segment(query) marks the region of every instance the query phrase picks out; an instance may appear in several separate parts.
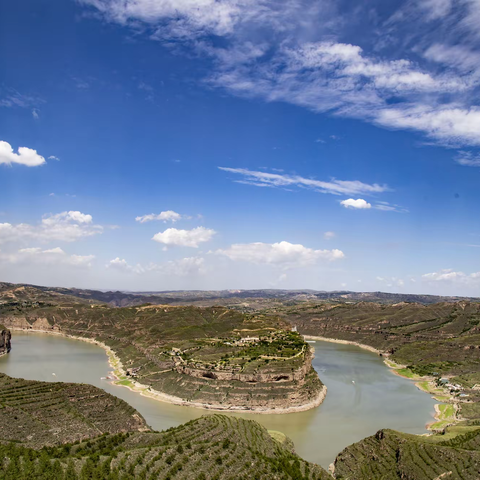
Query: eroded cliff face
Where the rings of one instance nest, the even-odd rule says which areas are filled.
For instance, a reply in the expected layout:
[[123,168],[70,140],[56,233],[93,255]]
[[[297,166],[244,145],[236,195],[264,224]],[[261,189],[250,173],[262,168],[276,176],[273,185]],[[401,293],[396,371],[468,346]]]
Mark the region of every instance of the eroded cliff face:
[[[319,405],[323,400],[326,390],[312,366],[313,352],[298,334],[289,332],[285,325],[271,322],[267,325],[263,319],[251,319],[225,309],[194,309],[178,306],[176,310],[155,307],[134,309],[85,308],[81,311],[75,307],[3,316],[0,320],[13,329],[45,331],[95,339],[109,346],[121,360],[125,370],[135,370],[134,380],[157,391],[179,399],[186,403],[219,410],[282,411],[305,410]],[[198,332],[193,337],[191,324]]]
[[57,326],[50,322],[44,317],[40,317],[32,316],[34,317],[16,316],[1,316],[0,321],[8,328],[12,328],[25,330],[54,331],[58,331],[59,329]]
[[0,325],[0,356],[9,352],[11,348],[11,332],[2,325]]

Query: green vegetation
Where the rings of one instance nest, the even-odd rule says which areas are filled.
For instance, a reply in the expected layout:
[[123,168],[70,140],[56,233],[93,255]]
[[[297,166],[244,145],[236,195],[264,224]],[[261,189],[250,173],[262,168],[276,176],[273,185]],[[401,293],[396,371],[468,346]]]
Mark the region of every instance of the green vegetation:
[[[50,292],[42,290],[35,297],[35,288],[21,288],[15,290],[15,300],[9,294],[0,304],[0,318],[8,327],[59,332],[102,342],[110,347],[120,359],[125,374],[121,375],[119,384],[131,387],[133,378],[141,385],[186,401],[222,409],[237,407],[247,410],[258,409],[281,409],[311,405],[319,398],[322,385],[311,365],[312,355],[308,346],[297,332],[292,332],[288,323],[277,317],[258,314],[244,314],[221,307],[200,308],[188,306],[146,305],[134,307],[116,308],[88,303],[70,303],[70,295],[57,301],[58,293],[49,297]],[[23,300],[16,298],[21,294]]]
[[[432,427],[440,432],[430,436],[413,436],[385,429],[345,449],[336,459],[334,478],[354,480],[442,480],[479,480],[480,471],[480,304],[467,302],[428,304],[347,303],[333,297],[321,302],[312,293],[257,295],[251,303],[223,296],[206,295],[204,303],[211,303],[217,298],[234,309],[215,306],[206,307],[154,305],[119,308],[96,304],[101,295],[88,291],[24,288],[3,297],[0,283],[0,320],[8,326],[54,330],[104,342],[118,354],[122,363],[140,383],[182,398],[216,405],[285,406],[295,394],[300,403],[312,399],[322,386],[310,365],[311,352],[298,334],[289,331],[292,324],[302,333],[362,343],[383,351],[399,374],[417,381],[420,388],[440,398],[438,420]],[[46,384],[6,378],[0,385],[0,479],[20,478],[99,479],[190,479],[195,480],[332,478],[326,471],[295,456],[291,441],[280,432],[269,432],[254,422],[219,415],[207,416],[162,433],[138,431],[146,428],[142,419],[134,410],[93,387],[63,384]],[[169,303],[187,301],[193,292],[171,296]],[[112,295],[112,302],[137,301],[118,292]],[[133,386],[133,378],[125,375],[119,383]],[[201,295],[194,295],[196,304],[202,302]]]
[[455,480],[478,480],[480,469],[480,428],[473,426],[464,426],[444,435],[435,435],[431,437],[410,435],[388,430],[383,430],[372,436],[352,445],[339,454],[335,462],[335,478],[345,480],[393,480],[397,479],[408,480],[428,480],[445,478]]
[[[443,402],[453,396],[459,405],[459,418],[480,419],[480,304],[462,301],[455,303],[442,303],[426,305],[415,303],[400,303],[391,305],[361,302],[355,304],[306,302],[288,307],[275,308],[275,315],[282,317],[297,327],[300,332],[307,335],[327,337],[361,343],[385,352],[393,369],[399,364],[407,367],[395,369],[401,375],[416,380],[426,377],[418,386],[433,394]],[[445,377],[448,381],[444,387],[433,388],[430,382]],[[267,309],[261,312],[265,314],[274,313]]]
[[396,370],[398,374],[407,378],[411,379],[418,378],[418,376],[413,373],[410,368],[404,368]]
[[289,441],[280,442],[272,438],[265,429],[256,422],[218,415],[210,415],[187,423],[179,427],[162,432],[106,434],[86,441],[54,447],[46,447],[36,450],[13,443],[0,445],[0,479],[32,479],[78,480],[97,479],[113,480],[154,479],[252,479],[321,480],[332,478],[321,467],[306,462],[292,452]]
[[147,428],[144,420],[138,412],[124,401],[90,385],[80,384],[39,382],[13,378],[0,373],[0,440],[16,442],[21,442],[25,445],[33,447],[53,445],[81,440],[104,433],[113,433],[132,431]]
[[[162,432],[147,431],[138,413],[120,400],[90,386],[28,381],[2,376],[0,406],[0,480],[132,480],[136,479],[205,480],[251,480],[322,480],[333,479],[330,474],[317,465],[306,462],[294,453],[292,443],[282,432],[268,431],[256,422],[223,415],[208,415]],[[429,480],[446,477],[457,480],[477,480],[480,469],[480,428],[477,422],[464,422],[460,425],[448,428],[444,434],[425,437],[384,430],[345,449],[336,459],[334,477],[339,480]],[[454,414],[453,405],[442,405],[440,411],[447,417]],[[31,418],[31,424],[25,424],[20,412]],[[73,405],[71,411],[64,398]],[[132,417],[137,423],[129,423]],[[108,403],[101,402],[106,396]]]

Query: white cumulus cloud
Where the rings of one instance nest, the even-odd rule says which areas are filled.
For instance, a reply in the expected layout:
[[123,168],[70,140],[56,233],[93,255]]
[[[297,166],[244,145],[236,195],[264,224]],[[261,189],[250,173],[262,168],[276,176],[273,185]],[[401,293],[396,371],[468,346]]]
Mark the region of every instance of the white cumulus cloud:
[[216,234],[215,230],[202,227],[197,227],[190,230],[184,230],[173,228],[167,228],[164,232],[160,232],[154,235],[153,240],[166,246],[183,246],[195,248],[198,248],[200,243],[208,242]]
[[117,257],[109,262],[106,266],[109,269],[115,269],[127,273],[144,274],[150,272],[157,272],[166,275],[172,275],[184,277],[205,274],[207,271],[204,258],[198,257],[188,257],[176,260],[169,261],[162,264],[151,263],[147,265],[143,266],[139,264],[132,266],[124,259]]
[[139,264],[134,266],[129,264],[126,260],[118,257],[111,260],[106,266],[106,268],[120,271],[125,272],[138,273],[136,274],[144,273],[145,269]]
[[40,224],[34,225],[22,223],[20,224],[0,223],[0,243],[13,242],[23,243],[32,240],[43,242],[59,241],[72,242],[87,237],[102,233],[103,227],[99,225],[94,226],[92,216],[78,211],[66,211],[58,214],[44,216]]
[[173,223],[185,217],[180,214],[171,210],[163,211],[159,214],[150,214],[141,216],[137,216],[135,220],[141,223],[145,223],[151,221],[161,221],[166,222],[170,221]]
[[461,271],[455,271],[452,269],[444,269],[436,272],[429,273],[422,275],[422,280],[429,282],[448,282],[464,284],[469,286],[480,283],[480,272],[475,272],[470,274],[466,274]]
[[356,199],[349,198],[351,199],[347,199],[340,202],[345,208],[362,209],[369,209],[373,206],[372,205],[363,199]]
[[336,236],[335,232],[331,231],[328,231],[324,233],[324,237],[327,241],[328,240],[335,238]]
[[159,271],[167,275],[172,275],[185,277],[197,275],[202,275],[206,273],[207,269],[204,258],[200,257],[187,257],[182,259],[166,262],[165,264],[152,267],[152,266],[146,267],[150,270]]
[[4,141],[0,141],[0,164],[5,164],[9,165],[14,164],[19,164],[24,165],[29,167],[33,167],[41,165],[45,163],[45,158],[38,154],[36,150],[25,147],[18,147],[18,153],[15,153],[12,147],[8,142]]
[[284,266],[289,267],[301,267],[313,265],[320,260],[332,261],[344,258],[344,253],[338,249],[328,250],[315,250],[304,246],[300,244],[292,244],[285,241],[271,244],[265,243],[233,244],[227,249],[219,249],[214,253],[225,256],[234,261],[242,261],[257,264],[267,264]]
[[383,283],[388,287],[403,287],[405,283],[403,279],[401,279],[394,277],[382,277],[378,276],[377,275],[376,280]]

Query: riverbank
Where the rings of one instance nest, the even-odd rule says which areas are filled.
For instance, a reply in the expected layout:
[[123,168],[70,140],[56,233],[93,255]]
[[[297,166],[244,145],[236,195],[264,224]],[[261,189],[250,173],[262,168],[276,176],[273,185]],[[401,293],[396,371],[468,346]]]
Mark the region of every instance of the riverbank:
[[435,411],[434,418],[436,420],[427,424],[427,429],[433,432],[443,431],[447,427],[457,424],[460,420],[457,416],[458,408],[455,401],[455,397],[448,391],[435,385],[433,377],[422,377],[414,374],[404,365],[398,364],[388,358],[389,354],[368,345],[362,344],[357,342],[318,336],[303,335],[305,340],[315,340],[348,345],[353,345],[371,352],[383,357],[383,362],[393,374],[414,381],[417,388],[422,391],[429,394],[436,400],[442,402],[433,406]]
[[306,340],[324,341],[326,342],[342,344],[349,345],[353,345],[377,354],[378,355],[385,355],[385,352],[383,352],[370,346],[356,342],[338,339],[334,339],[326,337],[317,336],[303,335],[303,338]]
[[[426,434],[425,424],[433,420],[434,402],[431,397],[418,390],[413,383],[391,373],[375,354],[354,346],[317,342],[315,356],[312,360],[315,369],[328,389],[327,395],[320,407],[303,412],[280,415],[274,415],[224,411],[225,415],[255,420],[269,430],[281,431],[294,441],[296,452],[303,457],[326,468],[344,448],[387,426],[393,429],[412,434]],[[0,372],[12,377],[38,381],[86,383],[97,387],[123,400],[138,410],[154,430],[161,431],[183,424],[201,416],[222,413],[199,408],[182,408],[169,402],[161,402],[127,388],[120,388],[109,378],[116,365],[110,365],[106,350],[92,343],[49,334],[13,331],[14,339],[12,355],[0,358]],[[139,383],[155,386],[149,382],[149,377],[139,377]],[[129,362],[121,357],[125,369],[132,367]],[[115,352],[120,353],[113,344],[108,344]],[[77,336],[77,332],[67,332]],[[160,386],[156,390],[165,391]],[[98,338],[106,343],[110,341]],[[194,401],[191,397],[182,397]]]
[[98,340],[72,335],[59,331],[35,329],[27,329],[12,327],[8,328],[13,331],[20,331],[26,333],[41,333],[60,336],[97,345],[105,350],[108,358],[109,365],[113,370],[113,374],[116,380],[113,380],[113,384],[120,387],[124,387],[143,396],[159,401],[179,406],[192,407],[211,411],[262,414],[284,414],[302,412],[318,407],[325,399],[327,392],[327,388],[324,384],[321,389],[313,400],[305,404],[283,408],[246,407],[217,404],[209,404],[198,402],[193,402],[152,389],[150,386],[142,384],[132,377],[127,375],[121,360],[109,346]]

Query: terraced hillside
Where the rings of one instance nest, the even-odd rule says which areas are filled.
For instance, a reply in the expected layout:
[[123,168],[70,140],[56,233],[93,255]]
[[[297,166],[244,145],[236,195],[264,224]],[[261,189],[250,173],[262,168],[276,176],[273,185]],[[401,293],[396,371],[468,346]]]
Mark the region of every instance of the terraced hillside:
[[393,480],[397,479],[406,480],[478,480],[480,476],[480,428],[476,426],[465,427],[455,427],[444,436],[439,435],[428,437],[404,434],[390,430],[381,430],[376,434],[350,446],[338,455],[335,464],[335,478],[341,480]]
[[[274,480],[331,480],[331,475],[320,467],[303,460],[294,453],[291,441],[279,432],[269,432],[256,422],[223,415],[208,415],[162,432],[149,431],[138,413],[124,402],[92,386],[27,381],[0,375],[0,480],[42,479],[69,480],[106,479],[237,480]],[[383,430],[345,449],[336,459],[334,478],[345,480],[434,480],[446,478],[454,480],[477,480],[480,470],[480,427],[474,422],[464,422],[463,426],[452,427],[445,434],[427,437],[403,434],[389,430]]]
[[272,438],[264,427],[255,422],[221,415],[209,415],[164,432],[126,433],[100,436],[86,441],[35,450],[16,444],[0,445],[0,479],[53,479],[57,480],[92,479],[116,479],[129,480],[138,479],[245,480],[258,479],[325,480],[332,477],[319,466],[306,462],[293,453],[291,443],[285,438],[279,440]]
[[93,386],[81,384],[38,382],[12,378],[0,372],[0,440],[5,441],[20,442],[25,446],[38,447],[82,440],[107,433],[112,434],[142,430],[147,428],[144,420],[136,410],[125,402]]
[[221,307],[202,308],[149,305],[125,308],[113,308],[103,305],[8,301],[0,305],[0,320],[9,328],[58,332],[101,341],[114,350],[130,377],[122,380],[127,384],[134,379],[141,384],[174,397],[178,400],[220,409],[276,410],[312,408],[322,401],[324,394],[323,386],[311,365],[312,353],[300,335],[291,331],[289,324],[275,316],[246,315]]
[[298,328],[302,334],[352,341],[371,346],[388,355],[391,360],[408,368],[403,371],[408,376],[417,375],[430,377],[433,382],[446,377],[452,385],[457,385],[457,401],[460,411],[458,416],[471,419],[480,417],[480,303],[461,302],[427,305],[404,303],[389,305],[362,302],[355,304],[312,304],[264,310],[264,314],[280,315]]

